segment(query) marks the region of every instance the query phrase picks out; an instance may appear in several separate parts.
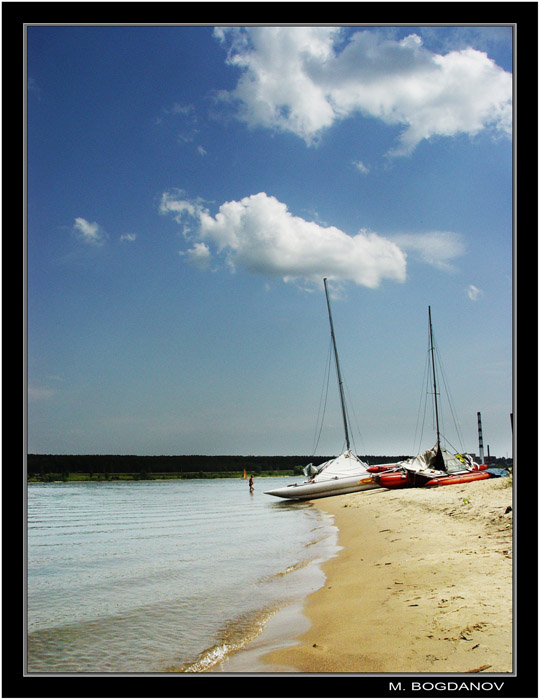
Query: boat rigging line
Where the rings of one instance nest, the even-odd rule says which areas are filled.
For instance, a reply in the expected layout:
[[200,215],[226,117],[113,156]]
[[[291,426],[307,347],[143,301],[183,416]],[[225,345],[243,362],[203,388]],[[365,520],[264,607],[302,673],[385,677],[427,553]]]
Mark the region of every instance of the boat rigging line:
[[[354,451],[357,452],[354,436],[351,430],[351,418],[349,412],[349,405],[346,403],[345,396],[346,391],[349,395],[350,405],[353,405],[348,388],[344,382],[342,377],[338,354],[327,284],[327,278],[323,278],[330,325],[331,336],[326,365],[321,396],[320,400],[314,439],[314,447],[311,456],[314,456],[317,451],[323,428],[329,390],[331,357],[334,356],[338,383],[341,411],[345,434],[345,441],[346,449],[350,450],[352,441]],[[353,413],[359,436],[362,437],[361,432],[358,426],[358,421],[353,407]],[[322,417],[321,414],[321,405],[322,407]]]
[[[437,440],[437,446],[440,447],[441,437],[456,452],[464,452],[463,440],[455,409],[438,347],[436,343],[431,320],[431,306],[428,307],[429,317],[428,349],[424,371],[421,399],[417,419],[417,425],[415,435],[415,445],[418,434],[418,427],[420,422],[423,396],[425,399],[419,443],[421,444],[425,425],[427,406],[427,397],[430,393],[433,397],[433,417]],[[446,436],[444,426],[444,416],[439,410],[441,393],[438,389],[437,376],[442,377],[442,383],[460,446],[457,451]]]
[[[429,351],[426,355],[426,359],[424,365],[424,373],[421,386],[420,398],[417,416],[417,420],[414,440],[412,454],[417,454],[420,450],[422,444],[424,427],[426,418],[427,404],[426,398],[427,394],[427,388],[430,377],[429,368]],[[420,436],[418,436],[420,421],[421,420]],[[422,406],[424,410],[422,415]],[[418,448],[415,447],[418,443]]]
[[[330,340],[327,356],[320,400],[315,431],[314,446],[311,455],[311,457],[315,456],[319,443],[322,432],[326,410],[329,389],[330,369],[332,348]],[[323,409],[321,417],[321,405]],[[324,405],[323,402],[323,393],[324,395]]]

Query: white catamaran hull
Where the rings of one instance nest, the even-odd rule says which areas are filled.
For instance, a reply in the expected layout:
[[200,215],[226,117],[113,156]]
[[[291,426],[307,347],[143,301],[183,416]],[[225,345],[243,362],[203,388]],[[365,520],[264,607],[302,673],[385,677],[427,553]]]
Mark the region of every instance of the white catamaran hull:
[[303,482],[299,484],[292,484],[282,488],[264,492],[267,494],[282,498],[294,500],[307,500],[355,492],[380,487],[369,474],[363,477],[358,476],[323,480],[316,482]]

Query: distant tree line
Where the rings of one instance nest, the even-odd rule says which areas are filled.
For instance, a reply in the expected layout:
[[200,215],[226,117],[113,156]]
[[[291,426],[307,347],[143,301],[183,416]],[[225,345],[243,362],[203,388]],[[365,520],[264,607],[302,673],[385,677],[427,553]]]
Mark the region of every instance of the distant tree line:
[[[119,455],[70,455],[28,454],[27,459],[27,472],[29,476],[76,473],[91,474],[123,474],[134,473],[147,474],[158,473],[162,474],[173,473],[178,474],[243,472],[254,473],[298,470],[310,462],[321,464],[334,456],[242,456],[228,455],[220,456],[198,455],[157,456]],[[406,456],[364,456],[363,460],[372,465],[399,461]]]

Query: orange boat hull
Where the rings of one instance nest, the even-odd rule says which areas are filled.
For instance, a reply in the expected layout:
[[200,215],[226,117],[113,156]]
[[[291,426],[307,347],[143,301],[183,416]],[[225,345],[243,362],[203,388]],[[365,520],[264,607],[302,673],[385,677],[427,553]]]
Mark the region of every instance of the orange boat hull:
[[433,479],[427,482],[424,487],[428,488],[446,485],[458,484],[490,478],[492,475],[485,471],[474,471],[469,473],[452,475]]
[[386,471],[396,466],[395,464],[385,464],[381,465],[377,465],[373,466],[367,468],[367,471],[371,473],[378,473]]
[[379,486],[390,489],[403,488],[411,486],[411,483],[408,475],[401,472],[394,472],[394,473],[374,475],[374,478]]

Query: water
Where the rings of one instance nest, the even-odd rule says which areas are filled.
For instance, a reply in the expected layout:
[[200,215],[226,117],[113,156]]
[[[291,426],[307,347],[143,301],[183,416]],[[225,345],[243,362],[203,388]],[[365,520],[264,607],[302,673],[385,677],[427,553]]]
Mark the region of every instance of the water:
[[250,495],[247,481],[236,479],[173,481],[32,484],[28,485],[28,672],[33,673],[126,673],[199,672],[220,670],[222,661],[257,637],[278,609],[295,604],[325,581],[317,564],[335,554],[336,532],[330,518],[310,503],[292,503],[264,495],[263,491],[290,483],[292,478],[255,479],[255,493]]

